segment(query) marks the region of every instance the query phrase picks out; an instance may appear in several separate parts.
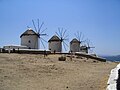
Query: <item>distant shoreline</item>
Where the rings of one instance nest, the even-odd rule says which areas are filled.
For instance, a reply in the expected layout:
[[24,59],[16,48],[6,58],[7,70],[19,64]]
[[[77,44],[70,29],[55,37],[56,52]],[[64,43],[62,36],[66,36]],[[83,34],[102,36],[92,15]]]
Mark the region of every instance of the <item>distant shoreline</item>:
[[118,62],[120,62],[120,55],[116,55],[118,56],[103,56],[101,57],[106,58],[107,61]]

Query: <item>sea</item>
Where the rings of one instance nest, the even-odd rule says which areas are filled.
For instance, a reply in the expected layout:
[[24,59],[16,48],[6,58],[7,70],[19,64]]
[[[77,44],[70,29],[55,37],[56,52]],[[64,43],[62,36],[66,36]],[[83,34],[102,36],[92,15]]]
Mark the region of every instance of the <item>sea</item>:
[[120,62],[120,55],[115,55],[117,56],[102,56],[100,57],[106,58],[107,61],[118,62]]

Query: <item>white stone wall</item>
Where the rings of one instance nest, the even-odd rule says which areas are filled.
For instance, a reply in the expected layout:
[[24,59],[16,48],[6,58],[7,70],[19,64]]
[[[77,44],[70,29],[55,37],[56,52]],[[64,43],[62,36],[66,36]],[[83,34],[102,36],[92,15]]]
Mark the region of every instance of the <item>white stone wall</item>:
[[61,52],[62,50],[62,43],[59,41],[51,41],[53,42],[49,42],[49,50],[52,52],[56,51],[57,52]]
[[75,52],[79,52],[80,50],[80,44],[78,43],[70,43],[70,51]]
[[25,35],[27,36],[22,36],[21,39],[21,45],[26,46],[29,48],[34,49],[38,49],[39,47],[38,43],[39,45],[39,39],[37,35]]
[[107,90],[117,90],[117,83],[118,75],[118,71],[120,68],[120,64],[118,64],[115,68],[111,70],[107,84],[108,85],[106,89]]
[[8,46],[3,46],[4,49],[27,49],[27,46],[23,46],[11,45],[6,45]]

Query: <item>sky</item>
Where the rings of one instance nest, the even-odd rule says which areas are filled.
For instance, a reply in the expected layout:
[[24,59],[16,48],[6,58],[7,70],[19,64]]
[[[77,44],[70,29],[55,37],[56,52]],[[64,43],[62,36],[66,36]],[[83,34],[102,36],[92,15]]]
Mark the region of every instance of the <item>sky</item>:
[[[33,25],[32,24],[32,20],[37,21],[38,17],[40,21],[45,23],[42,29],[47,28],[45,32],[49,35],[48,36],[43,38],[47,40],[47,41],[54,35],[57,30],[58,32],[58,27],[62,28],[67,29],[67,34],[69,34],[69,41],[71,41],[75,36],[74,34],[78,31],[83,33],[84,37],[84,39],[88,39],[87,38],[91,41],[93,46],[95,46],[94,50],[93,48],[95,54],[102,55],[119,55],[120,53],[120,25],[120,0],[0,0],[0,32],[1,30],[0,37],[0,47],[2,47],[5,45],[12,45],[10,44],[20,45],[21,42],[20,35],[27,30],[27,26],[28,26],[34,29]],[[46,47],[48,46],[47,42],[46,44],[45,43]]]

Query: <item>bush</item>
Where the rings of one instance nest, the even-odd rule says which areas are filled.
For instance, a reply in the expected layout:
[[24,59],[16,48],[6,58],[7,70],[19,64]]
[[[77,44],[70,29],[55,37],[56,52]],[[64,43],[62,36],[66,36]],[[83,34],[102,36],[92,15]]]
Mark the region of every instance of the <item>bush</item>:
[[57,59],[60,61],[65,61],[66,59],[67,58],[62,56]]

